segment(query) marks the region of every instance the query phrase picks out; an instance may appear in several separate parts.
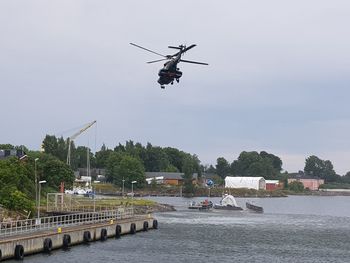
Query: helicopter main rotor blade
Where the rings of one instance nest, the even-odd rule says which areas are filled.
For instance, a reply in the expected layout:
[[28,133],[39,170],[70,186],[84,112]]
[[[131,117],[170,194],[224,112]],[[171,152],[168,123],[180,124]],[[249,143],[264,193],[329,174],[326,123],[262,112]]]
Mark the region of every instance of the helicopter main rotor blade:
[[190,63],[204,65],[210,65],[207,63],[197,62],[193,61],[185,60],[180,59],[180,62]]
[[182,48],[173,46],[168,46],[168,48],[176,49],[180,50]]
[[161,59],[147,62],[145,63],[150,63],[148,64],[162,61],[168,60],[168,58],[164,58],[166,59]]
[[190,49],[191,49],[197,45],[194,44],[190,46],[185,48],[183,51],[183,53],[189,50]]
[[155,54],[166,58],[166,56],[158,53],[154,51],[148,49],[133,43],[129,43],[132,45],[139,48]]
[[181,50],[173,55],[172,56],[174,57],[180,54],[180,53],[183,54],[190,49],[191,49],[197,45],[194,44],[190,46],[183,49],[180,47],[184,47],[185,46],[181,46],[178,48],[174,47],[170,47],[173,48],[179,49]]

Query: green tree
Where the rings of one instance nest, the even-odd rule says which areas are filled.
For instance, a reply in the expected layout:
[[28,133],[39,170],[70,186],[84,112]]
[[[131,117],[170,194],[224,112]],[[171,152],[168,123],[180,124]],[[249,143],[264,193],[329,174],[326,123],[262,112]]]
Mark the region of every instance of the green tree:
[[120,179],[124,178],[125,180],[126,185],[131,185],[132,180],[133,181],[137,181],[137,185],[133,185],[137,188],[140,188],[144,186],[146,181],[145,180],[145,172],[144,167],[141,161],[137,158],[131,156],[125,155],[121,158],[119,165],[117,169],[117,174]]
[[350,171],[346,173],[342,178],[342,182],[344,183],[348,183],[349,185],[350,181]]
[[13,145],[9,144],[0,144],[0,149],[4,150],[8,150],[15,149],[15,147]]
[[73,171],[66,163],[56,158],[49,155],[42,154],[38,162],[38,175],[40,178],[40,180],[46,180],[47,184],[45,185],[52,187],[58,191],[60,186],[61,182],[64,182],[66,188],[71,188],[75,179]]
[[218,159],[217,157],[216,172],[221,178],[224,178],[229,175],[230,171],[230,166],[228,162],[225,158],[221,157],[219,157]]
[[261,151],[260,154],[261,157],[268,162],[272,164],[274,170],[278,171],[279,173],[282,169],[282,161],[279,157],[272,154],[268,153],[264,151]]
[[136,187],[143,187],[145,184],[145,172],[144,167],[141,161],[137,158],[131,156],[125,153],[124,154],[120,153],[111,153],[108,159],[107,164],[107,177],[108,181],[112,182],[116,185],[120,186],[124,178],[126,186],[131,185],[131,181],[137,181]]
[[29,195],[33,193],[34,187],[34,174],[33,170],[31,166],[25,163],[19,161],[16,157],[12,157],[4,160],[0,160],[0,189],[6,189],[4,188],[14,187],[19,190]]
[[28,195],[18,190],[14,187],[10,187],[8,188],[2,189],[0,193],[0,203],[5,207],[10,210],[19,211],[24,211],[28,213],[29,211],[34,212],[34,203],[28,196]]
[[193,174],[195,170],[195,165],[194,161],[190,158],[186,158],[184,161],[183,168],[182,168],[184,175],[183,173],[184,185],[184,193],[187,194],[193,194],[194,192],[194,186],[192,181],[193,179]]
[[195,164],[195,172],[197,172],[199,177],[201,174],[200,161],[196,155],[192,155],[179,150],[175,148],[167,147],[163,148],[158,146],[154,146],[148,142],[145,148],[141,143],[134,143],[131,139],[123,145],[119,143],[114,149],[114,152],[122,154],[126,154],[130,156],[134,157],[142,161],[146,171],[152,172],[169,171],[174,171],[182,172],[185,157],[186,158],[194,159],[193,160]]
[[164,172],[178,172],[180,171],[176,168],[178,167],[174,167],[176,166],[170,164],[169,166],[168,164],[168,166],[165,170]]
[[146,159],[144,162],[146,171],[150,171],[155,172],[165,171],[166,169],[170,164],[167,154],[163,151],[161,147],[155,147],[148,143],[146,149]]
[[234,176],[250,176],[254,177],[259,176],[263,177],[266,179],[275,179],[280,177],[280,172],[282,168],[282,162],[279,157],[276,156],[263,151],[259,153],[255,151],[249,152],[244,151],[239,155],[238,159],[234,161],[231,165],[231,170]]
[[19,161],[16,157],[12,157],[4,160],[0,160],[0,203],[5,207],[12,210],[25,210],[29,211],[33,210],[34,205],[31,201],[35,195],[34,180],[34,174],[32,171],[30,164],[25,163]]
[[[60,160],[64,162],[66,162],[67,158],[68,146],[67,142],[62,138],[64,137],[57,138],[53,135],[46,135],[42,143],[42,147],[45,153],[50,154],[56,157]],[[71,142],[71,156],[72,156],[75,149],[74,142]]]
[[183,164],[184,164],[184,160],[186,157],[186,153],[175,148],[170,147],[166,147],[165,149],[164,147],[164,152],[165,152],[171,165],[175,166],[179,172],[182,172]]
[[213,165],[211,165],[207,168],[209,169],[206,169],[206,173],[212,174],[216,174],[216,170]]
[[46,135],[42,143],[42,147],[45,153],[50,154],[54,156],[57,156],[58,148],[58,144],[56,136],[52,135]]
[[113,153],[113,150],[108,149],[104,144],[103,145],[100,151],[96,152],[95,156],[96,162],[96,168],[106,168],[107,166],[107,161],[111,153]]
[[[66,162],[67,158],[68,150],[68,142],[64,140],[62,136],[61,137],[57,139],[57,149],[56,154],[55,156],[60,160],[64,162]],[[74,148],[74,143],[72,140],[71,145],[71,153],[74,153],[75,147]],[[74,154],[71,154],[71,156],[74,156]]]
[[86,168],[87,166],[87,158],[89,152],[89,157],[90,167],[95,167],[96,165],[96,160],[90,149],[90,148],[83,146],[78,146],[74,151],[72,158],[72,162],[71,165],[74,170],[75,170],[78,168]]
[[122,154],[121,153],[113,152],[108,155],[108,158],[106,162],[106,180],[117,185],[120,185],[120,180],[122,180],[122,178],[119,178],[118,171],[118,167],[122,158]]
[[310,176],[318,177],[325,180],[325,182],[333,182],[340,181],[341,178],[335,172],[332,165],[331,161],[327,160],[322,160],[316,156],[313,155],[306,158],[305,165],[304,169],[305,175]]

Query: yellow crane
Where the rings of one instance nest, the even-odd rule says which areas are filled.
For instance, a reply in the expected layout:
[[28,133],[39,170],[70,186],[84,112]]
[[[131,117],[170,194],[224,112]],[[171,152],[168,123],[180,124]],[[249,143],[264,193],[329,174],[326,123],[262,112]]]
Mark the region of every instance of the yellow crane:
[[67,165],[71,166],[70,165],[71,161],[71,142],[78,137],[78,136],[91,127],[98,121],[94,120],[93,122],[89,123],[86,125],[81,129],[77,132],[71,136],[67,138],[68,140],[68,148],[67,161]]

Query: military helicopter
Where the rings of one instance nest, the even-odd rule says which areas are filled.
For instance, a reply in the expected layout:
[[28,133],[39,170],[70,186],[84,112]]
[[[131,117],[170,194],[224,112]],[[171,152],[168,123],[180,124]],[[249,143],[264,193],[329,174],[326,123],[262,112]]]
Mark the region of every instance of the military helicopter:
[[168,48],[180,50],[178,52],[172,55],[163,55],[141,46],[137,45],[133,43],[129,43],[134,46],[152,53],[164,58],[162,59],[146,62],[149,63],[153,63],[168,60],[166,61],[163,68],[159,71],[158,75],[159,77],[158,82],[161,86],[162,89],[165,89],[165,85],[174,84],[174,79],[178,83],[182,75],[182,73],[177,66],[178,63],[181,62],[196,64],[203,65],[208,65],[207,63],[185,60],[181,59],[184,53],[196,46],[195,44],[191,45],[187,47],[184,45],[179,45],[178,47],[174,46],[168,46]]

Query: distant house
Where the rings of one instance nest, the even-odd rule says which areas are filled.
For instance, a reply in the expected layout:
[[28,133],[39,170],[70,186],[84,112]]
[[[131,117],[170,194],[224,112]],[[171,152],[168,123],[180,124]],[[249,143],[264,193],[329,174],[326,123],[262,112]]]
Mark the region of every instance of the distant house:
[[90,176],[94,178],[97,178],[102,175],[103,176],[107,175],[106,174],[106,170],[104,169],[96,168],[92,168],[91,167],[90,172],[89,176],[87,173],[88,173],[86,168],[78,168],[78,170],[76,174],[77,176],[75,177]]
[[265,190],[266,188],[266,183],[264,178],[262,177],[237,177],[227,176],[225,179],[225,188],[244,188],[260,190]]
[[282,189],[283,187],[283,183],[282,183],[278,180],[268,180],[264,181],[266,182],[266,190],[273,191],[273,190]]
[[315,191],[319,189],[320,185],[324,184],[324,179],[318,178],[320,177],[310,176],[305,176],[304,174],[298,173],[294,173],[292,174],[288,174],[288,183],[295,182],[293,181],[301,182],[306,190],[307,188],[310,190]]
[[22,159],[26,157],[26,153],[22,150],[18,149],[0,149],[0,159],[5,159],[11,157],[16,157],[20,159]]
[[[183,185],[184,180],[183,177],[184,173],[168,172],[147,172],[145,173],[146,179],[146,181],[150,183],[152,180],[156,180],[159,183],[169,185]],[[197,183],[198,178],[198,174],[196,173],[195,172],[192,176],[192,183],[195,184]]]

